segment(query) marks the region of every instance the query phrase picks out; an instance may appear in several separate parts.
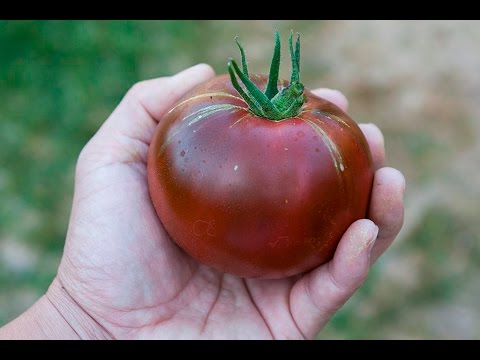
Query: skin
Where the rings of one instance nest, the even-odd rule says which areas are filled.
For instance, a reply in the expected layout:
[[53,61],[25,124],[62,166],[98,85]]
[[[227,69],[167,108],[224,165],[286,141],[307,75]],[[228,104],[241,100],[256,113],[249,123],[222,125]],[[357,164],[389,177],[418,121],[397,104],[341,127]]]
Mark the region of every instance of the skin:
[[[222,75],[196,88],[162,118],[151,143],[147,165],[149,189],[157,212],[168,233],[177,244],[199,262],[241,277],[272,279],[287,277],[308,271],[330,260],[342,235],[354,221],[366,217],[374,173],[373,163],[367,141],[357,124],[336,105],[306,90],[304,95],[307,100],[299,114],[276,122],[252,114],[245,102],[234,88],[228,75]],[[263,91],[268,80],[267,76],[255,75],[251,79]]]
[[[332,315],[350,298],[365,279],[371,265],[391,244],[403,224],[403,199],[405,180],[399,171],[383,166],[385,160],[383,138],[377,127],[370,124],[360,126],[369,144],[376,169],[368,217],[352,224],[343,235],[334,257],[331,261],[305,274],[281,280],[248,280],[224,274],[196,262],[171,241],[156,214],[150,199],[146,179],[146,165],[148,148],[157,124],[169,108],[189,90],[214,76],[213,69],[203,64],[188,69],[172,77],[144,81],[134,86],[82,151],[77,162],[74,197],[64,253],[56,278],[45,295],[31,308],[15,320],[0,329],[0,338],[114,338],[118,339],[159,338],[212,338],[299,339],[315,337]],[[316,93],[346,110],[348,101],[339,92],[327,89],[317,89]]]

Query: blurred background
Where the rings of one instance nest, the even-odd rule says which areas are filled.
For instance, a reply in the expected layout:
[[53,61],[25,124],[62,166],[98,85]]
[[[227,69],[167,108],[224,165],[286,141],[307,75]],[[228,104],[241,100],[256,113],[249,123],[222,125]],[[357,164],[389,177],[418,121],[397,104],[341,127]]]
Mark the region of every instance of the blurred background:
[[229,56],[240,58],[233,37],[239,35],[246,49],[251,72],[267,73],[273,47],[273,30],[279,28],[284,46],[282,76],[288,79],[290,68],[285,45],[289,30],[294,29],[302,34],[302,79],[307,88],[329,87],[341,90],[350,100],[350,115],[359,122],[375,122],[385,133],[388,164],[403,171],[407,179],[405,226],[393,247],[373,268],[366,284],[331,321],[318,338],[362,339],[381,338],[480,338],[480,169],[480,22],[466,21],[217,21],[0,21],[0,326],[19,315],[43,294],[55,275],[62,252],[72,199],[74,166],[80,150],[100,126],[132,84],[143,79],[172,74],[198,62],[208,62],[220,73],[226,72],[226,62]]

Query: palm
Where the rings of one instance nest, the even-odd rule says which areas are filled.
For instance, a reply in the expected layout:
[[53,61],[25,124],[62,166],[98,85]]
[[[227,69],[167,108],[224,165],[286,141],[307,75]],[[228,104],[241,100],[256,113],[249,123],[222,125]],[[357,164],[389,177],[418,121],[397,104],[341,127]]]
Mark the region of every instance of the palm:
[[[75,193],[64,256],[59,270],[58,279],[76,303],[112,336],[118,338],[292,338],[313,337],[328,320],[332,313],[346,301],[361,283],[368,272],[370,245],[361,227],[367,228],[367,219],[347,231],[339,247],[341,254],[331,262],[305,275],[281,280],[247,280],[219,272],[194,261],[172,242],[159,220],[151,203],[146,180],[146,161],[149,143],[155,129],[156,121],[174,101],[197,82],[201,82],[212,75],[210,70],[192,77],[191,69],[177,75],[178,85],[168,91],[168,83],[155,84],[159,79],[124,100],[84,149],[77,166]],[[398,230],[395,229],[378,244],[377,256],[388,246]],[[378,166],[384,159],[372,150]],[[165,98],[165,91],[170,98],[158,105],[158,99]],[[371,208],[377,202],[373,196]],[[383,191],[392,191],[387,185]]]
[[[74,237],[76,241],[67,243],[65,258],[69,260],[64,272],[60,272],[60,280],[65,284],[71,283],[70,269],[75,269],[74,281],[84,285],[73,284],[73,295],[88,313],[98,321],[115,337],[162,337],[169,336],[202,337],[238,337],[266,338],[280,335],[293,338],[303,336],[296,326],[289,307],[289,300],[293,279],[269,281],[243,279],[220,273],[208,267],[200,265],[181,251],[169,238],[158,219],[150,200],[146,180],[145,145],[135,150],[143,153],[139,160],[129,163],[113,163],[93,169],[77,181],[75,207],[72,212],[72,219],[69,231],[69,238]],[[283,322],[269,323],[268,314],[273,314]],[[85,214],[89,218],[74,218]]]

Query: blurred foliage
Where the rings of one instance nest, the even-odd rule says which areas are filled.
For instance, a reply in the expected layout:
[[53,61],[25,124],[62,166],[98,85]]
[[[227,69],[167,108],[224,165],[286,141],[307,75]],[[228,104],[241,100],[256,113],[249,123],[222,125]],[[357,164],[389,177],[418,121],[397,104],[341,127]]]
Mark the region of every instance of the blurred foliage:
[[[479,256],[480,252],[480,244],[478,235],[468,228],[464,222],[453,214],[441,208],[432,208],[411,235],[409,241],[403,243],[396,251],[395,256],[399,259],[409,259],[397,261],[387,275],[382,275],[383,260],[372,270],[364,286],[354,298],[339,312],[335,315],[325,332],[327,336],[344,337],[362,339],[392,337],[398,337],[395,326],[409,328],[409,334],[401,334],[405,337],[422,337],[431,332],[429,321],[425,321],[425,314],[411,316],[410,310],[425,307],[430,307],[435,304],[446,304],[454,302],[456,297],[462,290],[463,282],[480,270]],[[477,259],[476,263],[461,263],[471,256]],[[391,270],[397,274],[390,274]]]
[[[327,338],[366,338],[479,337],[479,287],[480,248],[478,221],[473,214],[478,211],[480,178],[474,163],[480,155],[475,136],[480,134],[478,100],[480,56],[480,25],[472,22],[351,22],[288,21],[0,21],[0,325],[20,314],[45,292],[55,274],[63,248],[72,198],[75,162],[79,152],[135,82],[145,79],[172,74],[196,63],[208,62],[219,72],[224,72],[227,58],[239,54],[232,37],[240,34],[253,72],[266,72],[272,49],[272,30],[276,27],[285,35],[291,28],[302,33],[302,79],[308,87],[321,85],[340,89],[348,95],[356,120],[377,122],[384,131],[390,165],[400,168],[406,174],[408,186],[406,227],[397,244],[373,268],[365,286],[333,318],[320,337]],[[289,72],[288,61],[280,70],[283,77]]]
[[[2,167],[0,171],[0,195],[2,202],[0,209],[0,239],[12,238],[17,242],[25,242],[40,254],[39,264],[24,271],[12,272],[0,266],[0,286],[3,298],[7,292],[33,285],[38,294],[44,292],[53,277],[63,246],[71,201],[75,161],[81,149],[120,100],[131,85],[143,79],[171,74],[189,65],[205,60],[203,55],[208,46],[203,40],[209,23],[168,21],[157,22],[113,21],[0,21],[0,156]],[[1,306],[0,322],[4,322],[15,314]],[[54,265],[39,266],[44,258],[54,261]],[[177,52],[188,59],[187,63],[178,60]]]

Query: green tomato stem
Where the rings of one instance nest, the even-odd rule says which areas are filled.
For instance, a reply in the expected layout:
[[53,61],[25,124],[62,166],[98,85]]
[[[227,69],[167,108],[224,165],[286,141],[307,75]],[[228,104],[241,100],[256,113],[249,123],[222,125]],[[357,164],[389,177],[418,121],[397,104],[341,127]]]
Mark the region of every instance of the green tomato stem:
[[[267,85],[264,93],[250,80],[244,49],[236,36],[235,40],[240,51],[242,63],[242,71],[232,58],[228,63],[228,69],[233,86],[248,105],[251,112],[257,116],[265,118],[272,121],[279,121],[286,118],[293,117],[298,115],[306,99],[304,95],[304,87],[299,78],[300,68],[300,36],[298,33],[295,45],[295,50],[293,44],[293,32],[290,33],[289,42],[292,71],[290,83],[287,87],[278,90],[278,82],[281,50],[280,45],[280,37],[277,30],[275,33],[275,45]],[[238,83],[237,75],[243,85],[243,87]]]
[[277,30],[275,33],[275,44],[274,53],[272,59],[267,87],[266,86],[265,95],[269,98],[267,99],[272,99],[278,92],[278,82],[280,63],[281,49],[280,38]]

